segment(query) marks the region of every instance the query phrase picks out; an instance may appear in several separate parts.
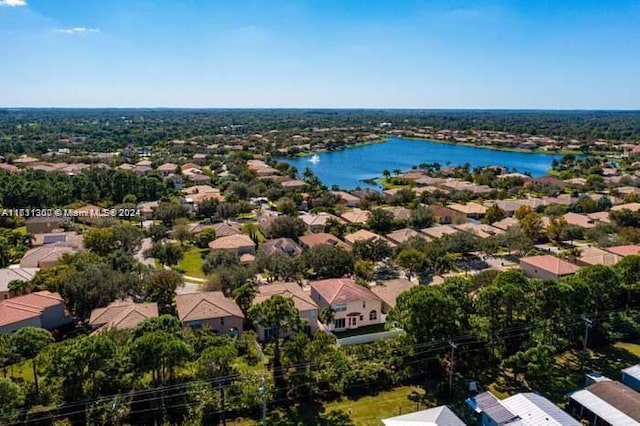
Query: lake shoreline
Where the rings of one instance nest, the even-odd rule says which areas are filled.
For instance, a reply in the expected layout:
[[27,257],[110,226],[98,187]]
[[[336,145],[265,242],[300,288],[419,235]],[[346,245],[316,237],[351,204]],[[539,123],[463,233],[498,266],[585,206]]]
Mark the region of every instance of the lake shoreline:
[[[415,169],[422,163],[436,162],[445,167],[450,164],[453,166],[468,163],[473,167],[503,166],[510,170],[516,170],[522,173],[528,172],[534,177],[547,175],[553,160],[560,160],[563,155],[558,153],[522,151],[501,149],[489,149],[469,144],[439,142],[428,139],[418,139],[389,136],[372,142],[369,141],[350,146],[355,149],[343,149],[312,153],[295,157],[279,157],[280,161],[288,162],[299,170],[310,168],[323,183],[328,186],[337,185],[344,189],[368,187],[379,190],[381,186],[380,180],[383,170],[399,170],[404,171]],[[311,155],[319,155],[321,161],[316,162],[309,161]],[[430,143],[416,143],[422,141]],[[371,182],[374,178],[376,183]]]
[[299,153],[292,157],[281,157],[284,158],[302,158],[321,153],[334,152],[338,152],[347,149],[361,147],[388,142],[390,139],[395,138],[407,140],[418,141],[440,144],[465,146],[474,148],[483,149],[506,152],[511,152],[529,154],[562,155],[574,154],[572,155],[582,155],[580,151],[567,150],[549,151],[538,148],[532,150],[520,148],[501,147],[490,145],[479,145],[469,142],[463,142],[442,140],[418,137],[388,135],[378,139],[356,143],[357,144],[348,145],[338,149],[325,149],[314,151]]

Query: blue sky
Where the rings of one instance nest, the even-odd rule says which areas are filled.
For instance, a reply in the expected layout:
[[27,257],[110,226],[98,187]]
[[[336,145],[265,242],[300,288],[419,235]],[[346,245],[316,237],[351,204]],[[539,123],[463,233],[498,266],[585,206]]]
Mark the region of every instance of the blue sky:
[[640,109],[640,0],[524,0],[516,1],[406,0],[0,0],[0,106],[139,106],[226,107],[314,107]]

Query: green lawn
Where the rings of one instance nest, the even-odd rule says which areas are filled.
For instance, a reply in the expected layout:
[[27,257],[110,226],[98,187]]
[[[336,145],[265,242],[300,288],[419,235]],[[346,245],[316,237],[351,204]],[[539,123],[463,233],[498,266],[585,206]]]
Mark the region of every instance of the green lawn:
[[185,251],[183,256],[181,260],[178,264],[176,268],[178,271],[188,276],[199,278],[204,278],[204,274],[202,270],[202,254],[208,252],[208,249],[202,249],[195,247],[191,247]]
[[[378,426],[382,424],[382,419],[429,408],[437,405],[436,401],[429,398],[425,398],[424,391],[418,387],[404,386],[389,391],[385,391],[373,396],[366,396],[355,400],[345,399],[324,404],[314,403],[305,403],[299,406],[291,407],[287,413],[281,412],[275,414],[282,420],[287,419],[287,422],[277,424],[318,424],[322,416],[332,411],[341,411],[347,414],[351,409],[351,418],[357,426]],[[258,421],[250,419],[235,419],[227,423],[234,425],[259,425]],[[274,417],[272,412],[270,417]]]
[[324,406],[326,413],[335,410],[341,410],[347,412],[351,409],[351,418],[356,425],[372,425],[379,426],[382,419],[412,412],[428,408],[431,406],[436,406],[435,402],[427,405],[422,400],[424,396],[424,392],[421,388],[404,386],[372,396],[368,396],[355,400],[345,400],[329,403]]

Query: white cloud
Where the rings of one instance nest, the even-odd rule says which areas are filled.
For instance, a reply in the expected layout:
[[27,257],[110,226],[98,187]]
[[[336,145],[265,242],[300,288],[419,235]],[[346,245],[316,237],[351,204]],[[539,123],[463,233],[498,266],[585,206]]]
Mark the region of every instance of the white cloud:
[[0,0],[0,6],[13,7],[17,7],[26,6],[27,4],[26,0]]
[[69,34],[93,33],[99,33],[101,29],[97,28],[77,27],[71,27],[73,28],[68,28],[58,29],[54,30],[55,32]]

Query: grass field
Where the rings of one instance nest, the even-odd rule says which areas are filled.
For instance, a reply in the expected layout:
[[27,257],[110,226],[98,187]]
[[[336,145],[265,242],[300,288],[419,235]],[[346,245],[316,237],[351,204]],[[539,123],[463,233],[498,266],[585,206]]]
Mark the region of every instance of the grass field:
[[188,276],[199,278],[204,278],[204,274],[202,270],[202,262],[203,260],[201,256],[203,252],[204,253],[208,252],[208,249],[202,249],[195,247],[190,247],[185,251],[183,256],[181,260],[178,264],[176,268],[178,271]]
[[[277,424],[307,425],[319,424],[323,416],[332,411],[342,411],[347,414],[351,410],[351,419],[357,426],[380,426],[382,419],[429,408],[438,405],[434,400],[425,400],[424,391],[418,387],[404,386],[372,396],[366,396],[355,400],[345,399],[325,404],[307,403],[297,407],[293,407],[288,413],[281,412],[271,415],[285,421]],[[260,424],[256,419],[236,419],[228,424],[246,426]]]

